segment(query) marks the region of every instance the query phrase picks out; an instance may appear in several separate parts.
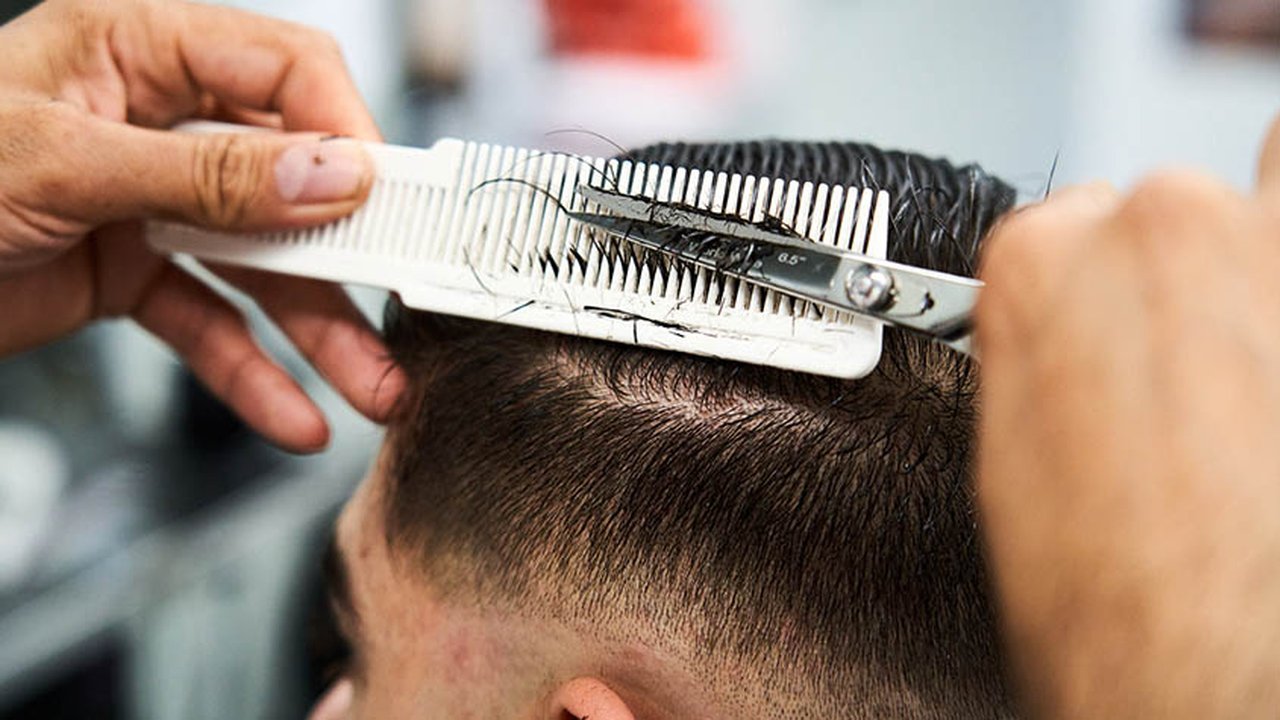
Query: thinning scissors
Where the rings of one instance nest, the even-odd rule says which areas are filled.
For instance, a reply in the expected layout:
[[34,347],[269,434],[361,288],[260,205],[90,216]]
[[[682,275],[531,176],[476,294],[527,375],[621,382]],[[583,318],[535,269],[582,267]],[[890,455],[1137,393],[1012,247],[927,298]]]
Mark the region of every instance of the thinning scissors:
[[[982,281],[897,263],[783,234],[737,218],[584,185],[577,189],[586,200],[594,202],[603,212],[574,212],[571,217],[642,247],[778,291],[789,296],[838,310],[852,312],[930,337],[966,355],[971,355],[972,313]],[[888,234],[888,212],[880,212],[870,232]],[[883,192],[878,204],[886,206],[887,196]]]

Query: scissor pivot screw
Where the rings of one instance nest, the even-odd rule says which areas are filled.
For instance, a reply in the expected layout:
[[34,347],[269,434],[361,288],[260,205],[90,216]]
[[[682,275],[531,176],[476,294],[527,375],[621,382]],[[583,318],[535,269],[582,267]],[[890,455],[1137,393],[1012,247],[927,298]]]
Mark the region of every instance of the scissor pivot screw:
[[850,272],[846,280],[846,295],[856,309],[868,312],[882,311],[892,307],[896,300],[893,276],[884,269],[865,263]]

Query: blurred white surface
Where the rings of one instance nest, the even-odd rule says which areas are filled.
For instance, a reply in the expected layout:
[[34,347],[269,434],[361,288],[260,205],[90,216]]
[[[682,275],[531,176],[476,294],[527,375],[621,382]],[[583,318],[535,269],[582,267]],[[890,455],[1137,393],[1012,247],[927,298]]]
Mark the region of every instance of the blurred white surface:
[[44,540],[59,499],[70,477],[70,472],[65,453],[54,435],[36,426],[11,419],[0,419],[0,505],[0,592],[24,580],[30,572],[38,550]]
[[807,0],[789,3],[771,31],[755,38],[772,56],[787,48],[756,99],[725,131],[725,136],[770,135],[793,137],[855,139],[982,163],[1030,195],[1042,190],[1055,155],[1062,153],[1055,185],[1104,177],[1123,186],[1156,168],[1176,163],[1207,169],[1242,188],[1251,186],[1258,147],[1270,121],[1280,110],[1280,51],[1226,49],[1195,44],[1182,31],[1182,0],[1050,0],[1030,3],[1023,0],[883,0],[876,2]]
[[1123,185],[1164,164],[1189,164],[1209,170],[1243,188],[1251,184],[1256,151],[1269,119],[1280,110],[1280,51],[1232,50],[1195,44],[1182,30],[1183,0],[974,0],[962,4],[948,0],[789,0],[701,0],[713,15],[729,71],[704,77],[634,62],[628,70],[614,61],[547,60],[537,41],[541,3],[530,0],[475,0],[475,21],[458,26],[475,30],[472,82],[460,111],[454,106],[444,131],[477,139],[562,146],[543,135],[550,130],[578,127],[630,144],[661,139],[734,139],[766,136],[805,139],[851,139],[980,163],[1014,183],[1029,198],[1044,191],[1055,157],[1061,155],[1055,186],[1099,177]]
[[[579,127],[627,142],[768,136],[819,139],[855,139],[982,163],[1032,195],[1043,188],[1055,155],[1061,153],[1058,182],[1105,178],[1123,184],[1163,164],[1189,164],[1210,170],[1243,188],[1251,184],[1257,147],[1270,118],[1280,110],[1280,51],[1230,50],[1194,45],[1181,29],[1183,0],[974,0],[962,4],[947,0],[788,0],[701,0],[711,13],[731,72],[707,78],[676,71],[547,61],[540,36],[542,3],[535,0],[474,0],[469,17],[452,5],[440,18],[475,36],[457,44],[458,52],[470,52],[467,96],[460,111],[451,107],[447,131],[480,140],[536,143],[549,130]],[[406,33],[399,19],[416,15],[397,0],[352,3],[339,0],[235,0],[233,4],[319,26],[339,36],[355,76],[384,124],[415,138],[414,128],[396,127]],[[442,0],[420,0],[414,7],[440,6]]]
[[1031,192],[1043,182],[1066,132],[1065,102],[1068,5],[1064,2],[1012,0],[902,0],[867,2],[808,0],[790,3],[772,32],[760,33],[754,40],[776,53],[778,44],[786,48],[768,86],[762,88],[726,134],[731,137],[766,135],[806,139],[843,139],[867,141],[880,146],[947,156],[958,162],[977,161]]
[[[221,0],[220,4],[230,5],[312,26],[333,34],[342,46],[355,81],[385,132],[393,131],[399,108],[399,93],[403,85],[402,20],[404,3],[399,0],[229,0]],[[324,102],[324,98],[315,98],[316,102]]]
[[1070,179],[1100,176],[1125,185],[1154,168],[1172,165],[1188,165],[1208,169],[1242,189],[1253,185],[1258,152],[1268,124],[1280,111],[1280,50],[1234,49],[1196,45],[1185,39],[1180,26],[1181,1],[1172,0],[1074,0],[1070,54],[1071,84],[1065,105],[1069,118],[1071,155],[1067,157]]

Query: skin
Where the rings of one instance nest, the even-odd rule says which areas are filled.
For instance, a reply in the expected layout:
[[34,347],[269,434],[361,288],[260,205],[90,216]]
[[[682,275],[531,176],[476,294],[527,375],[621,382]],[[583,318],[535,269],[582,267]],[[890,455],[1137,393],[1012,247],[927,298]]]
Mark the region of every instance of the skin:
[[[350,79],[334,40],[315,31],[231,9],[160,0],[51,0],[0,29],[5,64],[0,74],[0,308],[0,357],[50,342],[100,318],[129,317],[170,345],[210,389],[267,438],[296,452],[318,450],[329,440],[325,419],[296,383],[255,344],[240,313],[213,291],[145,246],[139,219],[165,216],[219,229],[282,229],[326,222],[353,212],[367,195],[373,174],[368,158],[352,142],[320,143],[330,133],[377,141],[379,134]],[[222,276],[248,293],[327,379],[359,410],[375,420],[384,419],[404,384],[376,334],[338,286],[248,271],[214,268]],[[257,137],[190,136],[158,130],[190,117],[229,119],[290,131]]]
[[[355,653],[345,675],[314,707],[309,720],[355,720],[359,718],[510,718],[524,720],[619,720],[735,717],[717,710],[705,685],[693,679],[688,663],[637,640],[602,639],[593,627],[575,627],[547,618],[531,618],[515,610],[463,598],[445,599],[412,558],[395,552],[388,543],[385,525],[389,448],[384,446],[382,456],[343,510],[335,526],[335,542],[346,574],[349,603],[333,602],[339,626]],[[640,634],[616,626],[619,635],[634,637]]]
[[1280,161],[1279,121],[1265,144],[1256,192],[1244,195],[1198,173],[1160,172],[1124,195],[1103,184],[1077,188],[1012,218],[991,238],[983,272],[989,285],[977,313],[983,377],[979,501],[1010,648],[1031,709],[1040,717],[1272,718],[1280,696],[1280,442]]

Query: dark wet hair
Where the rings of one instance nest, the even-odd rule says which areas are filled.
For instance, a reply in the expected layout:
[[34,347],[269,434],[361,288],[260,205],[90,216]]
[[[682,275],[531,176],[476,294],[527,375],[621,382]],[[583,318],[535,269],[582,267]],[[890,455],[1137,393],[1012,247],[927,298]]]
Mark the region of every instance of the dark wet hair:
[[[1007,715],[1009,706],[971,499],[975,379],[967,360],[915,336],[887,331],[884,361],[870,377],[848,382],[418,313],[391,300],[386,313],[386,340],[412,379],[408,401],[393,426],[388,535],[394,547],[412,557],[446,594],[469,603],[497,604],[531,615],[607,626],[622,617],[662,638],[678,632],[708,664],[730,654],[758,669],[759,692],[787,699],[776,706],[841,717],[994,717]],[[662,144],[630,153],[641,161],[887,189],[895,199],[889,254],[893,259],[957,273],[972,273],[981,239],[1015,201],[1013,189],[979,169],[853,143],[769,142],[708,145]]]

